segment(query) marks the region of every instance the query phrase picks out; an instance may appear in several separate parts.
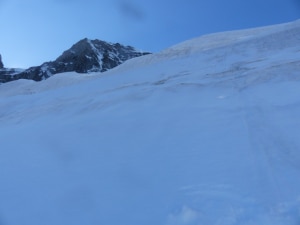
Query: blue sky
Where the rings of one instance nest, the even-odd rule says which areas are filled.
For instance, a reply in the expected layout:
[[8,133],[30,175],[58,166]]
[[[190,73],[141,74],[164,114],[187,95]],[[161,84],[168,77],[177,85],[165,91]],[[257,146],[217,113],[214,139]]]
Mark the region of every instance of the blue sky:
[[0,54],[6,67],[18,67],[25,68],[39,65],[44,62],[54,60],[65,50],[81,39],[85,37],[130,45],[142,50],[156,52],[175,44],[202,35],[217,32],[247,28],[289,22],[300,18],[300,0],[213,0],[155,0],[149,1],[131,0],[12,0],[0,0],[0,25],[1,29],[0,42]]

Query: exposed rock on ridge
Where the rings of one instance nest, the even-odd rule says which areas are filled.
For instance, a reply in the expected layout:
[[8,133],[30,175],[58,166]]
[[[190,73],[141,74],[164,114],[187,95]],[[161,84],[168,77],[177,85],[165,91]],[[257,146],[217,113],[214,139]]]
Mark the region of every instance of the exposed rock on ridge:
[[3,62],[2,61],[2,57],[0,53],[0,69],[4,68]]
[[1,53],[0,56],[0,83],[4,83],[9,81],[12,80],[13,77],[18,74],[24,71],[25,70],[19,69],[9,68],[5,68],[3,63],[2,60]]
[[125,46],[118,43],[109,43],[104,41],[98,40],[91,40],[86,38],[81,40],[75,44],[68,50],[66,51],[54,61],[46,62],[39,66],[29,68],[16,74],[16,73],[11,74],[7,73],[4,74],[0,72],[0,82],[6,82],[15,80],[20,79],[29,79],[39,81],[46,79],[53,75],[58,73],[69,72],[74,71],[80,73],[99,72],[103,72],[115,67],[119,65],[125,61],[132,58],[137,57],[144,55],[149,54],[148,52],[141,52],[136,50],[130,46]]

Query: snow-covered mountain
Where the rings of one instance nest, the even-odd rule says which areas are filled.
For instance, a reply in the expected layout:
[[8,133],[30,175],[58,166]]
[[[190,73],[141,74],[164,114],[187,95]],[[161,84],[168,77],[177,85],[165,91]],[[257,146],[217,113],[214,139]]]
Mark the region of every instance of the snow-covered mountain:
[[104,73],[91,73],[85,76],[73,72],[56,75],[42,82],[21,80],[0,85],[0,225],[80,225],[84,224],[133,225],[298,225],[300,221],[300,37],[300,20],[290,23],[253,29],[213,34],[193,39],[169,48],[161,52],[132,59]]
[[[55,74],[74,71],[78,73],[103,72],[115,67],[126,61],[126,60],[148,54],[148,52],[141,52],[130,46],[125,46],[118,43],[110,43],[96,39],[92,40],[86,38],[73,45],[70,49],[66,51],[54,61],[46,62],[39,66],[32,67],[26,70],[7,69],[3,72],[0,71],[0,82],[4,83],[5,82],[21,79],[28,79],[38,81],[44,80]],[[19,71],[19,73],[7,73],[7,71]],[[1,62],[0,64],[0,70],[1,68]]]

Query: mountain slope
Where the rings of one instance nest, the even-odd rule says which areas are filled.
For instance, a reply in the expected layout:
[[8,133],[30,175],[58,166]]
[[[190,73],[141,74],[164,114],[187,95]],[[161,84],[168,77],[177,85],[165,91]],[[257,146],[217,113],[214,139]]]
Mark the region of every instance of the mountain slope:
[[56,75],[42,82],[22,80],[0,85],[0,181],[0,223],[7,225],[46,225],[117,224],[206,225],[268,225],[299,224],[300,220],[300,141],[299,137],[300,89],[299,73],[300,69],[300,20],[292,23],[241,31],[237,31],[208,35],[176,45],[159,53],[132,59],[113,69],[101,74],[93,73],[83,76],[72,72]]
[[[103,72],[115,67],[126,61],[126,60],[148,54],[147,52],[140,52],[130,46],[126,46],[116,43],[116,44],[98,40],[91,40],[86,38],[73,45],[70,49],[66,51],[54,61],[46,62],[39,66],[32,67],[18,73],[0,73],[0,83],[2,80],[2,83],[20,79],[28,79],[38,81],[46,79],[56,74],[66,72],[70,72],[74,71],[78,73]],[[6,69],[6,71],[15,70],[13,69]]]

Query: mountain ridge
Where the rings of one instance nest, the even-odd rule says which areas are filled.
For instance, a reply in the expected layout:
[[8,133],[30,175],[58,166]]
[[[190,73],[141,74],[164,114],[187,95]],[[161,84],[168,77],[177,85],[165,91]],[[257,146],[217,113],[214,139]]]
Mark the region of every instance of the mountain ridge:
[[40,81],[48,78],[56,74],[66,72],[88,73],[93,72],[104,72],[117,66],[129,59],[145,55],[150,53],[136,50],[133,46],[127,46],[117,43],[113,43],[102,41],[97,39],[93,40],[85,38],[76,43],[69,49],[65,51],[53,61],[49,61],[44,63],[39,66],[34,66],[24,70],[19,70],[12,68],[5,68],[1,59],[0,62],[0,83],[3,83],[20,79],[27,79],[36,81]]

